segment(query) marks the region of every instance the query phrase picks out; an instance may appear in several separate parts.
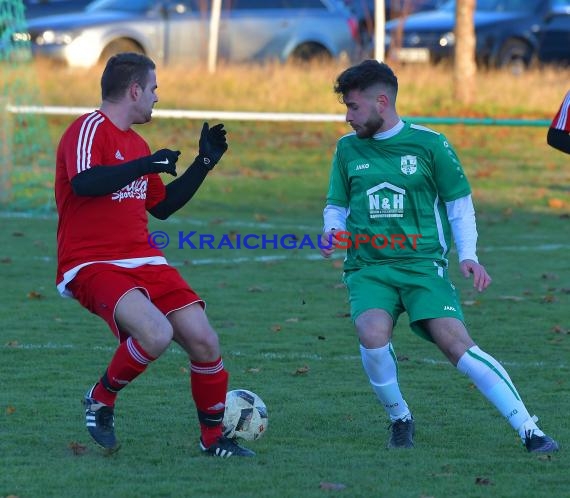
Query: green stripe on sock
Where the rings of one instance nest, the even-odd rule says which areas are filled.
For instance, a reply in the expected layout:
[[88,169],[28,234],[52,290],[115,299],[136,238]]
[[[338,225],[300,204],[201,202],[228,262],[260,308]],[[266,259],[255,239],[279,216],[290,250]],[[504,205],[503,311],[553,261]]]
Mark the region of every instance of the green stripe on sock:
[[514,386],[503,376],[501,372],[497,370],[495,366],[484,358],[474,353],[470,350],[467,350],[467,353],[473,358],[485,364],[497,374],[505,383],[512,392],[515,397],[518,401],[522,401],[518,394]]

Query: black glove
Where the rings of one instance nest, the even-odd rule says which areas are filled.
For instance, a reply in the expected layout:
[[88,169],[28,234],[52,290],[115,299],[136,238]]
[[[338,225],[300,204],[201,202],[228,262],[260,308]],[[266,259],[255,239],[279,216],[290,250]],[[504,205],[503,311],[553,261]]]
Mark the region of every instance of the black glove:
[[148,169],[148,173],[167,173],[177,177],[176,168],[176,163],[180,154],[180,151],[175,151],[168,149],[161,149],[144,159],[146,163],[145,165]]
[[199,141],[199,152],[197,160],[211,170],[219,161],[228,148],[226,137],[226,131],[224,128],[224,124],[219,124],[209,128],[208,122],[204,122]]

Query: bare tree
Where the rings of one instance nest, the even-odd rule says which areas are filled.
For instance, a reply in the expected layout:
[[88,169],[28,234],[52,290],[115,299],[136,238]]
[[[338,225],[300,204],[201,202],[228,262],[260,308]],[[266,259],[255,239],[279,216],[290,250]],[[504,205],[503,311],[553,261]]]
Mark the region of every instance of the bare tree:
[[475,92],[476,76],[475,44],[474,15],[476,0],[456,0],[455,52],[454,68],[453,73],[454,93],[455,99],[463,104],[469,104],[473,102]]

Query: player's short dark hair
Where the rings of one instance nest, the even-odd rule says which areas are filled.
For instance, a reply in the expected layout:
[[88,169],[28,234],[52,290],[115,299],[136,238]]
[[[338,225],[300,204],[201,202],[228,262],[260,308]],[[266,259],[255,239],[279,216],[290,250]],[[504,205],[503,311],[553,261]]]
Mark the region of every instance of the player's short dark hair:
[[144,89],[147,83],[150,70],[155,70],[156,66],[154,62],[146,56],[141,54],[129,52],[124,52],[112,56],[107,62],[101,78],[101,83],[102,99],[112,101],[122,98],[132,83],[138,83]]
[[391,68],[383,62],[372,60],[366,60],[345,70],[338,76],[334,86],[334,92],[340,96],[344,96],[349,92],[354,90],[363,91],[375,85],[382,85],[392,90],[395,98],[398,90],[398,80]]

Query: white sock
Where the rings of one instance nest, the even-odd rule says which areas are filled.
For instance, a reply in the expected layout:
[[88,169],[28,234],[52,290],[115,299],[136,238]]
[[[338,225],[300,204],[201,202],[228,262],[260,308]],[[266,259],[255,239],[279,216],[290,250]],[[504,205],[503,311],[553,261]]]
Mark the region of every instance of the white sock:
[[484,352],[477,346],[473,346],[461,357],[457,365],[458,370],[467,375],[484,396],[493,404],[519,434],[523,441],[528,430],[540,436],[545,434],[537,427],[534,417],[531,417],[507,372],[493,357]]
[[412,417],[407,404],[403,398],[398,383],[398,373],[397,360],[393,349],[390,343],[382,348],[366,349],[361,344],[360,349],[363,366],[373,389],[379,401],[384,407],[392,422],[401,419],[406,420]]

